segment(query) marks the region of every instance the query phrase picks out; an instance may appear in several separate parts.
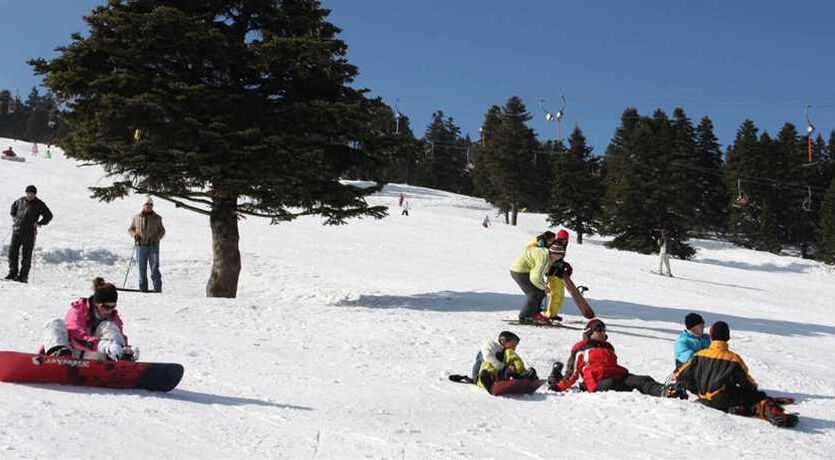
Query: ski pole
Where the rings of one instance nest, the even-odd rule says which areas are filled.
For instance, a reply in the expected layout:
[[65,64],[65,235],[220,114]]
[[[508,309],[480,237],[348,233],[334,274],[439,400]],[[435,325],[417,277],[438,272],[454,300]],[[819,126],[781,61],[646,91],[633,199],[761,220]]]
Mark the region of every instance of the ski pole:
[[138,245],[134,244],[129,263],[127,267],[126,274],[123,283],[123,290],[126,286],[126,284],[129,274],[131,268],[133,263],[136,251],[136,249]]
[[33,238],[32,247],[32,257],[30,271],[30,276],[33,282],[35,281],[34,274],[36,262],[35,252],[37,236],[38,232],[37,233],[37,228],[36,226]]

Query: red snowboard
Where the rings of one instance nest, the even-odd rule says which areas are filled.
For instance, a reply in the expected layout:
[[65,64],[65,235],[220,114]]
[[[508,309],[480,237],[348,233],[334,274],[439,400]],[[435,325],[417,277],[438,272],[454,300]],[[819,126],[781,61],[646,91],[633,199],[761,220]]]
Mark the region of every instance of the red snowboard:
[[175,388],[183,377],[184,369],[180,364],[90,360],[6,351],[0,351],[0,382],[61,384],[125,389],[140,389],[166,392]]
[[506,394],[529,394],[534,392],[547,381],[544,380],[512,379],[514,380],[501,380],[493,384],[491,388],[491,394],[494,396],[500,396]]

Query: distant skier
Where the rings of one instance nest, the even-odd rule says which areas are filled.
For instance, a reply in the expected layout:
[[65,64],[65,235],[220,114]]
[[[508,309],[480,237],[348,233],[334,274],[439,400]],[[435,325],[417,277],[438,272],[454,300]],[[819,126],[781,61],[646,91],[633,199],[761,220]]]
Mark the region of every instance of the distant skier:
[[402,207],[405,199],[405,195],[401,192],[399,195],[398,203],[399,207]]
[[12,147],[11,146],[6,149],[7,150],[2,151],[2,155],[11,158],[13,158],[17,156]]
[[154,212],[154,202],[149,196],[144,205],[142,211],[134,217],[127,232],[135,239],[139,277],[139,288],[143,293],[148,291],[147,269],[150,264],[154,292],[161,292],[162,285],[160,268],[160,255],[159,251],[161,239],[165,236],[165,229],[163,225],[161,216]]
[[685,329],[677,338],[674,346],[675,364],[676,369],[680,368],[686,362],[697,352],[710,346],[710,339],[708,335],[704,334],[704,320],[699,314],[693,313],[689,313],[685,318]]
[[768,421],[776,426],[785,427],[795,426],[798,422],[798,417],[793,414],[786,414],[782,405],[793,402],[792,398],[769,398],[766,393],[758,390],[758,385],[749,374],[747,367],[739,355],[729,350],[728,343],[730,336],[729,326],[724,322],[720,321],[713,324],[710,331],[712,341],[709,348],[699,351],[675,373],[675,379],[689,391],[697,395],[699,402],[709,407],[736,415],[757,417]]
[[485,228],[489,228],[491,224],[489,217],[487,214],[482,222],[482,226]]
[[542,301],[550,291],[544,282],[544,277],[550,265],[560,259],[564,253],[559,253],[563,248],[554,244],[549,248],[541,247],[537,245],[531,244],[526,247],[521,255],[515,259],[510,268],[510,275],[526,296],[526,301],[519,314],[519,321],[525,323],[540,323],[545,324],[551,322],[541,313]]
[[676,385],[666,385],[658,382],[648,376],[640,376],[631,374],[627,369],[618,364],[614,348],[608,341],[605,324],[599,319],[593,319],[587,323],[583,333],[583,340],[574,345],[566,365],[566,378],[559,375],[552,375],[549,379],[549,389],[556,391],[564,391],[570,388],[578,379],[583,379],[579,387],[584,391],[590,392],[607,391],[628,391],[637,390],[643,394],[659,397],[687,397]]
[[37,143],[34,143],[31,150],[33,156],[37,156],[39,152],[38,146]]
[[401,205],[402,209],[401,215],[404,216],[409,216],[410,204],[409,200],[404,200]]
[[80,298],[72,304],[64,319],[55,319],[46,324],[41,352],[51,356],[64,356],[89,359],[134,360],[138,359],[138,350],[128,345],[127,337],[123,334],[123,323],[117,310],[118,292],[113,284],[105,282],[101,277],[93,279],[93,294],[88,298]]
[[666,266],[667,272],[667,276],[673,277],[670,267],[670,257],[668,253],[668,249],[670,248],[670,240],[668,231],[665,229],[661,231],[659,241],[660,248],[659,249],[659,275],[664,275],[663,267]]
[[[9,265],[9,272],[4,279],[27,283],[31,265],[32,256],[37,234],[37,228],[48,224],[53,218],[52,213],[44,202],[37,198],[37,189],[34,185],[30,185],[25,188],[26,195],[12,203],[10,214],[13,219],[12,234],[8,257]],[[22,247],[22,258],[18,269],[18,259]]]

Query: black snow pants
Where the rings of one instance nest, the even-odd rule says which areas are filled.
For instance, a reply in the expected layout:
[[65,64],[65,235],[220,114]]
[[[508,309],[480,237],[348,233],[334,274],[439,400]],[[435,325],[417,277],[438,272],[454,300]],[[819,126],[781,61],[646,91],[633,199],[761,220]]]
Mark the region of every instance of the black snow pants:
[[628,392],[636,389],[643,394],[657,397],[661,397],[664,393],[665,385],[656,381],[651,376],[640,376],[631,374],[627,374],[621,379],[604,379],[598,382],[596,391],[623,391]]
[[520,311],[519,318],[524,319],[530,318],[535,313],[541,310],[542,302],[546,295],[544,291],[538,288],[531,283],[529,278],[531,274],[511,271],[510,270],[511,276],[526,296],[526,302]]
[[[11,238],[8,257],[9,267],[9,274],[24,280],[28,279],[34,246],[35,238],[35,231],[28,232],[14,231]],[[22,259],[20,262],[20,267],[18,270],[18,261],[22,247]]]

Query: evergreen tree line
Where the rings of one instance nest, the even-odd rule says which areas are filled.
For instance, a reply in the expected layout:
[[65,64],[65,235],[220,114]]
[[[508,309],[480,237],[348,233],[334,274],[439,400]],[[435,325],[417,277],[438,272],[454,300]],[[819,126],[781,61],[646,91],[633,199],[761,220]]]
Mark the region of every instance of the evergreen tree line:
[[37,88],[33,88],[24,102],[19,96],[12,96],[12,92],[6,89],[0,91],[0,137],[22,140],[27,142],[50,143],[54,141],[59,134],[57,120],[57,104],[51,93],[41,95]]
[[620,123],[603,155],[595,155],[578,126],[571,132],[566,145],[561,141],[540,142],[528,123],[531,117],[520,97],[512,97],[502,106],[492,106],[486,111],[477,142],[461,136],[461,129],[441,111],[435,112],[421,140],[415,138],[407,117],[388,109],[380,129],[387,129],[399,139],[376,166],[353,174],[386,182],[401,182],[483,197],[505,215],[506,222],[515,225],[519,211],[546,212],[550,222],[574,230],[580,243],[584,235],[592,232],[614,236],[609,247],[646,253],[657,252],[661,230],[666,230],[671,243],[668,251],[680,258],[690,258],[695,252],[688,239],[713,235],[744,247],[778,253],[785,247],[798,247],[803,257],[812,257],[811,247],[816,247],[816,258],[835,264],[835,191],[833,187],[835,144],[835,130],[826,142],[820,134],[810,140],[791,123],[786,123],[775,137],[760,131],[751,120],[743,121],[732,144],[723,151],[714,133],[713,123],[707,115],[695,125],[682,108],[676,108],[670,117],[661,109],[646,117],[633,108],[624,110]]

